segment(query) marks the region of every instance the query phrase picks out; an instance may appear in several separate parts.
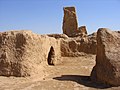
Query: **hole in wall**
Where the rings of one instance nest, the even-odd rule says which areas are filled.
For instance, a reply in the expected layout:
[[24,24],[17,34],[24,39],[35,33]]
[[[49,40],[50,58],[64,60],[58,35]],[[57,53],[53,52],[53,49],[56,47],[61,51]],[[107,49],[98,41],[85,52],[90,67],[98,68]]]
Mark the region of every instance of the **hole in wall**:
[[48,54],[48,60],[47,58],[48,65],[54,65],[55,56],[55,52],[53,47],[52,45]]

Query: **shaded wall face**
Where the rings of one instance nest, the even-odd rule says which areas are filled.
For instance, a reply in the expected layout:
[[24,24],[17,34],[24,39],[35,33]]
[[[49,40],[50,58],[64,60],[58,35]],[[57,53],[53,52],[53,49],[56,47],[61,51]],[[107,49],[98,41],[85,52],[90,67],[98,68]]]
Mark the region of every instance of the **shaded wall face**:
[[30,76],[40,73],[44,70],[44,66],[48,64],[47,62],[48,54],[50,50],[50,48],[52,45],[55,51],[55,55],[56,61],[60,56],[60,48],[59,41],[53,38],[50,38],[46,36],[41,36],[28,31],[10,31],[12,32],[1,33],[0,36],[0,75],[9,76]]
[[112,86],[120,86],[120,35],[119,31],[112,31],[106,28],[100,28],[99,30],[98,28],[97,35],[97,49],[96,60],[96,64],[93,68],[92,72],[91,73],[91,80],[96,81],[98,81],[105,84]]

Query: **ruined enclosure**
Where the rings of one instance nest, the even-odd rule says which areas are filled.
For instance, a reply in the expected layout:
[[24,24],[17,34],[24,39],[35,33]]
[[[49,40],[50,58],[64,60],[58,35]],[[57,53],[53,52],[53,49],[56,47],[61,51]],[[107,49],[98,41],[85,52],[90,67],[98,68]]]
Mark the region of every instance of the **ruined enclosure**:
[[44,74],[43,70],[45,69],[44,66],[51,65],[55,64],[60,57],[60,40],[56,40],[55,38],[49,37],[46,35],[40,35],[33,33],[30,31],[26,31],[22,30],[24,31],[11,31],[0,33],[0,75],[9,76],[15,76],[19,77],[32,76],[38,74],[44,75]]
[[[82,26],[78,27],[76,11],[75,12],[75,7],[66,7],[63,9],[64,11],[63,26],[63,34],[52,34],[42,35],[36,34],[30,31],[20,30],[22,31],[12,31],[4,32],[0,33],[0,76],[6,76],[14,76],[24,78],[22,77],[27,77],[27,80],[26,79],[24,83],[23,80],[17,78],[18,82],[15,79],[11,78],[7,78],[5,77],[2,81],[1,77],[0,78],[0,90],[20,90],[25,88],[25,90],[30,89],[35,90],[39,88],[39,90],[58,90],[59,87],[60,89],[61,90],[80,90],[87,89],[93,90],[93,88],[100,89],[104,89],[111,85],[115,86],[119,86],[120,84],[120,49],[120,32],[113,32],[106,29],[99,29],[97,33],[96,32],[92,34],[88,35],[87,31],[86,26]],[[10,79],[9,82],[5,82],[9,80],[3,80],[5,79]],[[107,84],[105,83],[109,84],[107,86],[103,84]],[[95,63],[95,57],[96,59],[96,66]],[[29,83],[28,78],[31,80]],[[29,77],[27,76],[32,76],[34,77]],[[101,82],[103,83],[102,85]]]
[[48,65],[54,65],[55,57],[55,52],[53,47],[52,45],[48,54],[48,60],[47,58]]

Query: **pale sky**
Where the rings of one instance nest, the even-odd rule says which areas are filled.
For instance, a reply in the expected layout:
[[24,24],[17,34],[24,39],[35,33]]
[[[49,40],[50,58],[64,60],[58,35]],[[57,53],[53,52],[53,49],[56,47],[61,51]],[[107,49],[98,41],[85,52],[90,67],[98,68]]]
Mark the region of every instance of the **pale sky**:
[[62,29],[63,13],[63,7],[68,6],[75,6],[76,8],[77,15],[79,24],[79,26],[85,25],[87,27],[87,31],[90,33],[95,32],[100,28],[104,27],[105,28],[109,28],[113,30],[120,30],[120,0],[0,0],[0,32],[11,30],[31,30],[36,33],[40,34],[55,33],[62,33]]

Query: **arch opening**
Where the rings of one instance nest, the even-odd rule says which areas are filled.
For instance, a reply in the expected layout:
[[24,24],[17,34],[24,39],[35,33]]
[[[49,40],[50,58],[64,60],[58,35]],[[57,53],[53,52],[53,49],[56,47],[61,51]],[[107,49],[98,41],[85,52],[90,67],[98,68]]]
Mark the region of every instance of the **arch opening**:
[[47,58],[48,65],[54,65],[55,57],[55,52],[53,47],[51,46],[50,50],[48,54],[48,60]]

